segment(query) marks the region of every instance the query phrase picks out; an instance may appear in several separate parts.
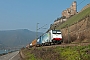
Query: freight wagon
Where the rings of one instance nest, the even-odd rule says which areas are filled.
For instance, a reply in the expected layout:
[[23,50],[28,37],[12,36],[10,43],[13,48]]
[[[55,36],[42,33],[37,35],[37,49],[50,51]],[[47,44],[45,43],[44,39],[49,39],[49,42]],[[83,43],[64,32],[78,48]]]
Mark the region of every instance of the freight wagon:
[[35,46],[41,46],[42,44],[42,40],[41,42],[42,38],[41,36],[39,37],[38,37],[37,41],[37,45]]
[[31,46],[36,46],[37,44],[37,40],[33,40],[30,45]]
[[37,40],[33,40],[31,44],[29,45],[32,46],[42,46],[55,44],[61,44],[63,42],[62,35],[61,31],[59,30],[50,30],[50,31],[44,34],[39,37],[38,38]]
[[42,39],[41,42],[42,40],[42,45],[48,45],[49,41],[48,43],[49,39],[48,33],[46,33],[42,35]]

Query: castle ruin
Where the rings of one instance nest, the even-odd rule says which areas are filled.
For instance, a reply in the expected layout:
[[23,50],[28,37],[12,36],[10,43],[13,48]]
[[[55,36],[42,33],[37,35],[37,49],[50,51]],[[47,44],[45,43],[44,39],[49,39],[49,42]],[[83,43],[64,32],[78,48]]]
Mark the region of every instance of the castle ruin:
[[66,16],[64,17],[69,18],[71,16],[75,15],[77,12],[77,3],[78,2],[74,1],[71,6],[72,7],[68,8],[62,12],[62,16]]
[[56,27],[54,26],[57,26],[63,23],[63,22],[67,21],[67,19],[76,14],[77,14],[77,2],[75,0],[70,7],[71,8],[68,8],[62,12],[62,15],[59,19],[55,20],[53,24],[49,26],[51,27],[49,28],[53,28],[52,29]]

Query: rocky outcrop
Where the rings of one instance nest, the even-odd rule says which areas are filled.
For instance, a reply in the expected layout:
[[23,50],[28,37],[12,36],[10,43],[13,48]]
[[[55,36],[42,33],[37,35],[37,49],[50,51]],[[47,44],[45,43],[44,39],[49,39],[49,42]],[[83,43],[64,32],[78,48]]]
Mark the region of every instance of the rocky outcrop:
[[75,41],[79,42],[83,42],[85,40],[89,41],[90,39],[90,15],[87,16],[76,23],[70,26],[69,25],[65,28],[61,29],[63,35],[63,39],[64,41],[62,42],[66,43],[70,43]]
[[74,1],[71,6],[72,7],[68,8],[62,12],[62,16],[66,16],[64,17],[69,18],[71,16],[76,14],[77,12],[77,3],[78,2]]

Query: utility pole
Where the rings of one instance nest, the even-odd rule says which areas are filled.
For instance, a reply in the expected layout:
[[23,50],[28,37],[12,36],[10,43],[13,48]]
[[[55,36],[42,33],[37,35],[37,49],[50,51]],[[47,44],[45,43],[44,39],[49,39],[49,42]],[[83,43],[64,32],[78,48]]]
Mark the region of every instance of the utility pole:
[[38,24],[40,23],[37,23],[36,26],[36,41],[38,37]]
[[70,34],[69,29],[69,25],[67,24],[68,36],[68,43],[70,43]]
[[46,24],[43,26],[39,28],[38,27],[39,22],[38,24],[37,22],[36,27],[36,41],[38,37],[38,30],[41,29],[48,29],[46,28],[42,28],[48,24]]

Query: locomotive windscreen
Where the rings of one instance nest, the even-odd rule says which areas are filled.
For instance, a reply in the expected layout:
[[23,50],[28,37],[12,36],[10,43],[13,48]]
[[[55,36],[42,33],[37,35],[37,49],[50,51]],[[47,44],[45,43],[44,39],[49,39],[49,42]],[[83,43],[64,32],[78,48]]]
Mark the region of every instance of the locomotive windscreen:
[[52,30],[52,33],[55,34],[61,34],[60,30]]

